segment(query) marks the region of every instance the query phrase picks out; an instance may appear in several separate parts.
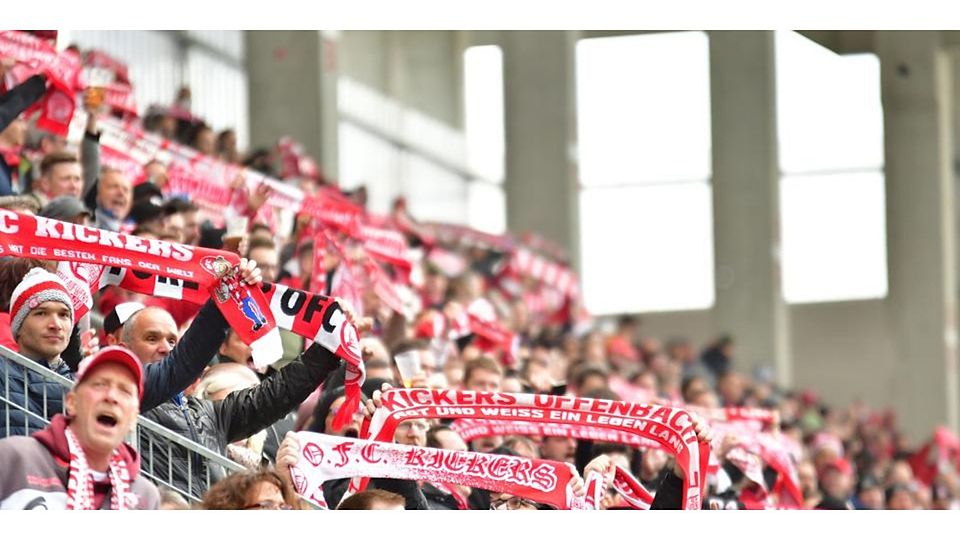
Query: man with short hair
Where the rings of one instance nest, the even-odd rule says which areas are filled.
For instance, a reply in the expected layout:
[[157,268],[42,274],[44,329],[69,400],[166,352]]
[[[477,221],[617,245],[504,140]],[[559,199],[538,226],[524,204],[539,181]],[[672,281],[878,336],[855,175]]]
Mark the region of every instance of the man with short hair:
[[482,391],[492,392],[499,391],[503,374],[502,366],[489,356],[481,356],[467,362],[464,367],[464,381],[463,386],[465,390]]
[[97,228],[118,232],[123,222],[127,219],[132,207],[132,198],[133,188],[131,179],[120,170],[109,167],[103,167],[98,181],[96,185],[95,211],[95,224]]
[[[469,499],[473,491],[471,487],[446,483],[422,482],[421,489],[430,509],[450,510],[465,509],[470,508]],[[455,451],[468,451],[467,445],[459,434],[447,425],[438,424],[431,427],[426,436],[426,446],[433,448]],[[483,500],[477,504],[484,504]]]
[[78,198],[82,197],[83,181],[83,171],[79,160],[75,154],[70,152],[53,152],[43,158],[40,165],[40,175],[37,179],[34,194],[41,201],[41,206],[45,206],[49,201],[62,195],[70,195]]
[[123,347],[107,347],[82,363],[73,387],[66,395],[65,414],[55,415],[49,427],[30,436],[8,437],[0,442],[0,509],[158,509],[159,495],[156,487],[140,476],[139,457],[135,449],[123,442],[126,437],[135,426],[143,387],[143,372],[137,359]]
[[[503,374],[500,364],[488,356],[480,356],[466,363],[464,369],[464,382],[463,386],[465,390],[492,392],[499,392]],[[471,443],[472,449],[479,452],[491,452],[502,445],[504,437],[497,435],[493,436],[476,438]]]
[[416,418],[415,419],[403,420],[397,425],[394,436],[395,443],[421,447],[426,445],[427,432],[430,427],[429,423],[426,419]]
[[247,258],[257,261],[258,266],[263,274],[264,280],[270,282],[274,282],[278,274],[279,266],[279,255],[272,239],[251,236],[249,242],[247,249]]
[[8,125],[0,130],[0,195],[4,196],[16,194],[24,190],[24,186],[20,182],[20,151],[26,140],[27,123],[23,118],[18,116]]

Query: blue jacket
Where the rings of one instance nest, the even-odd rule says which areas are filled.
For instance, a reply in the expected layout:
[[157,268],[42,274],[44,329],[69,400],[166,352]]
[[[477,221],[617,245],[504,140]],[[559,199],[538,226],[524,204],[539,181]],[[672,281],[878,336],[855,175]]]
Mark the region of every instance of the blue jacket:
[[[141,413],[148,411],[177,395],[198,378],[225,340],[229,326],[212,301],[208,301],[201,309],[196,318],[175,348],[162,361],[144,365],[144,391],[141,401]],[[47,423],[38,418],[26,415],[17,407],[10,407],[6,400],[22,408],[24,403],[24,385],[26,379],[27,404],[30,411],[46,420],[63,411],[63,397],[68,389],[56,382],[49,382],[19,365],[0,357],[0,438],[10,435],[26,435],[44,428]],[[54,370],[59,374],[73,380],[75,376],[66,363],[62,362]],[[44,411],[44,396],[46,394],[47,410]]]

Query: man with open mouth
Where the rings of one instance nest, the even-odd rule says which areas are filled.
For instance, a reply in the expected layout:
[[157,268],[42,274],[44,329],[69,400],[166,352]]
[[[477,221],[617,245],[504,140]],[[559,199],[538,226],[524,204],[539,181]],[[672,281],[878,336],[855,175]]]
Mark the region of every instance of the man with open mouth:
[[156,509],[160,506],[158,489],[140,475],[140,458],[135,449],[123,441],[135,426],[143,387],[143,372],[139,361],[127,348],[110,346],[81,363],[73,388],[65,396],[65,414],[55,415],[49,427],[30,436],[17,436],[0,439],[0,499],[0,509]]

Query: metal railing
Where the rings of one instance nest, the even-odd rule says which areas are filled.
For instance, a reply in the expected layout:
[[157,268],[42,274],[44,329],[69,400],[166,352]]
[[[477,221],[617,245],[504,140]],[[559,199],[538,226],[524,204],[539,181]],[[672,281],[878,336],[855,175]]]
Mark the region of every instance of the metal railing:
[[[245,470],[243,466],[140,415],[135,430],[126,440],[140,452],[142,475],[157,485],[175,491],[191,501],[199,501],[210,486],[230,473]],[[63,412],[63,397],[72,385],[72,381],[0,345],[0,438],[12,435],[27,435],[45,427],[54,415]],[[21,401],[14,393],[22,393]]]

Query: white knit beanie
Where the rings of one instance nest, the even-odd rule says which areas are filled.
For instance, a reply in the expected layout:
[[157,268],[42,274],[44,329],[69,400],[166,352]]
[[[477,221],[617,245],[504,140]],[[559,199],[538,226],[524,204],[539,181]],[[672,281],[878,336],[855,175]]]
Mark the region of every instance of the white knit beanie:
[[58,276],[40,268],[32,268],[13,291],[10,302],[10,316],[11,332],[16,340],[23,323],[29,313],[44,302],[53,301],[61,302],[69,308],[71,321],[75,315],[71,299],[63,282]]

